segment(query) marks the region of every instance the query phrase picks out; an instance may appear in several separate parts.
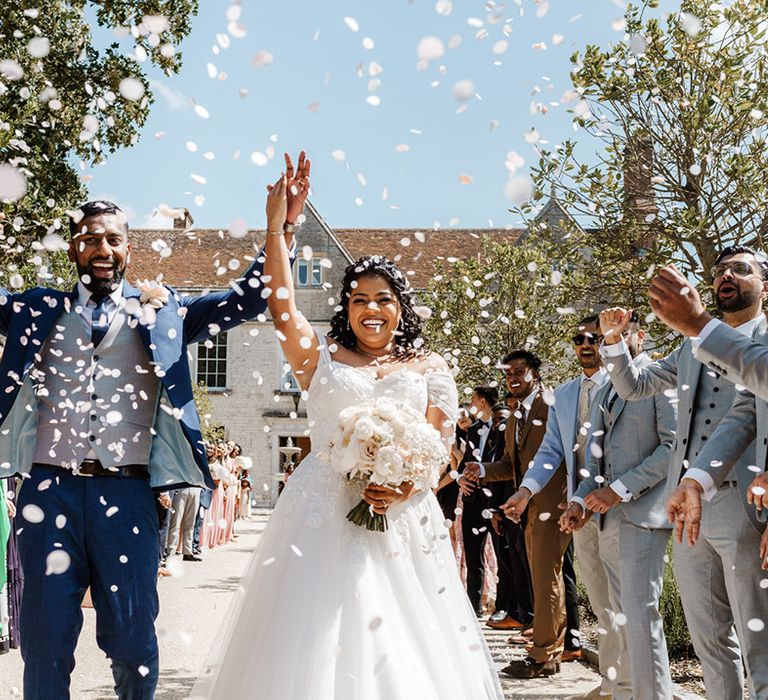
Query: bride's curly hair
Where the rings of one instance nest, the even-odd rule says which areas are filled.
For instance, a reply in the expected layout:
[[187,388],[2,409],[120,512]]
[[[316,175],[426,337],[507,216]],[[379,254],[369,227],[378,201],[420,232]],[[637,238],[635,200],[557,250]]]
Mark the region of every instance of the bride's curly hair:
[[421,319],[415,309],[415,294],[407,278],[392,261],[383,256],[376,255],[363,257],[346,267],[339,296],[339,302],[335,314],[331,320],[331,329],[328,336],[346,348],[354,351],[357,346],[357,338],[350,326],[348,310],[349,300],[356,281],[363,277],[382,277],[392,289],[399,303],[401,311],[401,320],[395,335],[393,355],[403,358],[409,358],[426,355],[429,351],[423,336]]

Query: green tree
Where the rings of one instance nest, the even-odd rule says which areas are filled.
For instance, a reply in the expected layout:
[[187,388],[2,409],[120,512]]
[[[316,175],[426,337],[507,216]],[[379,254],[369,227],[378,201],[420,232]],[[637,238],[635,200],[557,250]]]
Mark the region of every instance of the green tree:
[[534,239],[527,239],[516,245],[496,243],[485,238],[481,252],[477,257],[459,260],[452,264],[437,262],[437,272],[426,291],[425,300],[432,312],[425,326],[425,333],[431,348],[442,354],[460,369],[457,381],[465,389],[482,382],[502,380],[496,365],[512,349],[528,349],[540,356],[544,363],[544,378],[552,387],[576,371],[575,358],[570,348],[570,338],[584,309],[576,309],[563,281],[574,273],[564,273],[554,267],[545,249]]
[[[150,66],[172,75],[181,67],[180,41],[190,32],[190,17],[197,12],[198,0],[46,0],[34,1],[5,2],[0,17],[0,39],[3,49],[0,59],[0,211],[8,220],[0,237],[0,258],[3,262],[0,283],[15,286],[32,281],[39,272],[65,273],[70,267],[57,264],[56,256],[63,246],[57,232],[67,226],[65,212],[86,196],[75,162],[98,163],[116,149],[136,144],[153,100],[144,66]],[[90,24],[97,24],[97,32],[130,39],[134,45],[128,55],[116,39],[104,48],[98,48]]]
[[624,39],[605,48],[591,45],[571,56],[573,89],[565,96],[575,124],[587,138],[566,141],[555,147],[540,147],[540,159],[533,171],[535,196],[524,212],[530,219],[544,198],[554,193],[566,211],[586,224],[587,233],[572,225],[566,238],[551,243],[582,250],[607,302],[637,303],[644,300],[648,277],[658,265],[673,261],[703,286],[711,281],[709,271],[719,250],[737,242],[763,247],[768,227],[768,151],[766,147],[768,116],[767,0],[735,0],[727,5],[703,0],[682,0],[680,11],[654,17],[655,0],[627,7]]
[[210,442],[226,438],[226,428],[220,424],[216,423],[213,414],[214,408],[205,384],[201,382],[193,386],[193,397],[197,411],[200,417],[201,431],[204,440]]

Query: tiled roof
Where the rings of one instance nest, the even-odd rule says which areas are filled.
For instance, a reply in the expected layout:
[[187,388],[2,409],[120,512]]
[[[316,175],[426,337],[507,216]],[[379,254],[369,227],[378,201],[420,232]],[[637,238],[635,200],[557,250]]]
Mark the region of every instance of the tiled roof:
[[[153,279],[162,274],[164,283],[181,288],[224,288],[248,266],[264,237],[264,231],[250,231],[244,238],[234,239],[225,232],[213,229],[193,229],[187,232],[177,229],[133,229],[131,233],[132,253],[128,279],[132,282],[138,279]],[[366,255],[381,254],[396,260],[416,288],[423,288],[434,273],[435,260],[470,258],[480,253],[483,235],[495,241],[504,241],[514,244],[525,231],[521,229],[452,229],[435,231],[414,229],[335,229],[334,233],[353,259]],[[232,260],[240,260],[240,267],[232,270],[230,266]],[[163,253],[164,248],[169,249],[171,254]]]
[[483,236],[497,242],[516,243],[525,230],[521,229],[451,229],[441,230],[397,229],[333,229],[336,235],[354,260],[364,255],[382,254],[396,261],[401,270],[409,275],[412,285],[423,289],[434,274],[434,264],[436,260],[465,259],[477,256],[481,249]]

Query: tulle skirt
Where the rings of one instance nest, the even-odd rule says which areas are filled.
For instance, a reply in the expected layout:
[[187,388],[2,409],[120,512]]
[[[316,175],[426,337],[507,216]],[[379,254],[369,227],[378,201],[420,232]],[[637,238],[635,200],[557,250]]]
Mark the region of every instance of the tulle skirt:
[[359,501],[359,491],[312,454],[305,459],[285,487],[224,622],[223,629],[191,697],[221,700],[393,700],[500,700],[503,696],[489,653],[460,579],[441,509],[432,493],[420,493],[390,509],[388,532],[370,532],[345,520],[346,512]]

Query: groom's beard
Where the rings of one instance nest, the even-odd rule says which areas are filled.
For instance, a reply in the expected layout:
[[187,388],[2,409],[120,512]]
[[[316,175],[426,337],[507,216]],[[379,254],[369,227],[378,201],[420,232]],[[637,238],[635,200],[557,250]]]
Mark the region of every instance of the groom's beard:
[[724,312],[737,312],[746,309],[755,304],[759,299],[759,293],[754,293],[750,290],[743,291],[736,285],[731,285],[735,290],[733,296],[726,298],[721,298],[718,292],[715,296],[716,305],[719,311]]
[[[124,278],[125,271],[125,267],[114,266],[113,270],[113,274],[111,278],[107,279],[96,277],[91,263],[94,262],[105,262],[101,260],[95,260],[85,266],[83,266],[78,263],[76,265],[79,279],[83,281],[83,285],[93,294],[98,295],[107,295],[112,293],[121,283]],[[89,280],[87,283],[82,280],[85,275]]]

